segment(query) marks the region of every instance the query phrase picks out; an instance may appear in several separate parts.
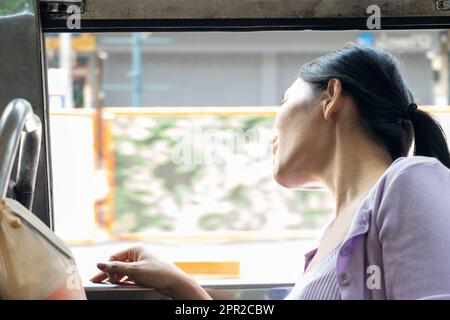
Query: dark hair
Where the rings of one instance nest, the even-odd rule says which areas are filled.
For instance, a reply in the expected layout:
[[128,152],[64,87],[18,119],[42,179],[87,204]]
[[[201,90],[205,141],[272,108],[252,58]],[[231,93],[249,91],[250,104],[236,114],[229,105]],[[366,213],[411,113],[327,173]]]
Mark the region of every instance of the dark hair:
[[304,65],[300,70],[299,77],[313,85],[316,89],[325,90],[330,79],[337,79],[341,82],[344,93],[350,94],[356,100],[363,125],[375,139],[387,148],[393,160],[402,156],[406,156],[412,142],[412,132],[413,130],[415,143],[414,154],[438,158],[446,166],[450,169],[450,156],[445,136],[441,126],[429,113],[419,109],[415,109],[415,103],[413,95],[408,87],[400,70],[400,65],[397,59],[389,53],[382,50],[350,44],[342,49],[333,52]]

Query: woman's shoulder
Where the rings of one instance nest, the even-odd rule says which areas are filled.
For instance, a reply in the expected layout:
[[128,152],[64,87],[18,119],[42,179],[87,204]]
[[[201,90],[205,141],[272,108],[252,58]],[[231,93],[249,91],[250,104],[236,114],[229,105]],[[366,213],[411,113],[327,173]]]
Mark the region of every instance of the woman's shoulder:
[[388,230],[394,233],[416,232],[418,225],[432,233],[450,229],[450,199],[447,195],[450,190],[450,170],[438,160],[430,157],[415,156],[396,160],[388,170],[379,185],[369,205],[372,210],[378,230],[385,235]]
[[[445,195],[450,191],[450,170],[437,159],[432,157],[417,156],[398,158],[385,173],[379,184],[372,202],[372,207],[377,213],[378,218],[382,220],[387,217],[391,220],[416,217],[415,221],[421,221],[426,217],[430,218],[435,217],[437,222],[444,218],[449,222],[450,198]],[[426,211],[426,215],[422,214]]]
[[[365,208],[376,212],[385,207],[391,207],[404,206],[405,202],[417,201],[418,199],[422,199],[421,203],[428,202],[440,202],[435,200],[442,197],[444,192],[450,192],[450,170],[437,159],[433,157],[417,156],[403,157],[396,159],[380,178],[378,182],[372,190],[365,204]],[[444,197],[450,199],[449,197]]]
[[383,276],[385,280],[387,296],[393,299],[412,299],[448,293],[450,282],[449,274],[445,267],[450,263],[450,252],[447,247],[450,242],[450,198],[448,194],[450,190],[450,170],[439,161],[431,157],[416,156],[405,158],[397,159],[388,170],[385,184],[381,183],[372,213],[371,223],[372,229],[369,233],[367,249],[371,251],[370,255],[376,258],[376,264],[382,267]]
[[446,168],[438,159],[434,157],[422,156],[411,156],[407,157],[401,157],[396,159],[391,165],[390,170],[393,174],[397,173],[401,173],[405,171],[410,170],[414,168],[428,166],[436,167],[438,169]]
[[[398,158],[393,162],[384,175],[385,185],[393,184],[399,179],[413,183],[421,183],[425,182],[423,179],[431,182],[438,177],[450,177],[450,170],[440,162],[437,158],[424,156],[411,156],[409,157],[402,157]],[[435,180],[433,181],[438,182],[442,179]]]

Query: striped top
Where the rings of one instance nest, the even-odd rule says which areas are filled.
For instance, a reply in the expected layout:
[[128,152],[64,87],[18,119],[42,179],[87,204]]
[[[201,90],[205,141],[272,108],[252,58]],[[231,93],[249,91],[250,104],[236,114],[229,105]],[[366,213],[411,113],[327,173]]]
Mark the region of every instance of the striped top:
[[313,266],[301,275],[292,291],[285,299],[288,300],[341,300],[341,297],[337,280],[337,274],[336,269],[338,253],[342,243],[322,258]]

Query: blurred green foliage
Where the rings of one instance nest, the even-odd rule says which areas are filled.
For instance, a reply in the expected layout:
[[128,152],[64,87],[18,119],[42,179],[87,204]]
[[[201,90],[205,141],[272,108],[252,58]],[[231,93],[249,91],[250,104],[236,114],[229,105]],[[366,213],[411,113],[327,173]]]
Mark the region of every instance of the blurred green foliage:
[[[268,148],[262,158],[258,158],[253,151],[255,146],[250,144],[242,147],[221,148],[219,141],[199,143],[195,132],[203,133],[213,129],[215,135],[224,137],[228,141],[236,140],[232,133],[254,130],[258,133],[259,143],[264,137],[263,133],[271,132],[273,125],[273,119],[269,117],[246,116],[238,117],[210,116],[196,118],[190,117],[161,117],[146,119],[122,116],[115,123],[116,185],[115,189],[116,209],[116,232],[151,232],[151,230],[168,231],[232,231],[261,230],[275,228],[286,230],[298,230],[319,228],[332,211],[329,195],[322,191],[295,191],[283,189],[277,186],[271,176],[270,166],[272,159]],[[204,156],[204,148],[217,147],[225,158],[238,155],[233,160],[212,162],[196,161]],[[176,163],[173,159],[173,151],[183,142],[188,149],[188,163]]]
[[28,2],[29,4],[30,0],[1,0],[0,3],[0,16],[5,15],[10,15],[15,14],[25,9]]

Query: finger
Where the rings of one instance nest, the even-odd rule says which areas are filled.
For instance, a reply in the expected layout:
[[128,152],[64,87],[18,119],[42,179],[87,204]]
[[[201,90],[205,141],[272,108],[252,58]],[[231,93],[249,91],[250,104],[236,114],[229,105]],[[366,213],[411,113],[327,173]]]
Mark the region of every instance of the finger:
[[128,276],[124,279],[123,280],[123,281],[132,282],[132,283],[136,283],[136,280],[133,278],[129,276]]
[[105,272],[109,275],[123,275],[121,276],[129,275],[131,274],[134,266],[134,263],[128,263],[117,261],[110,261],[112,262],[104,263],[98,263],[97,266],[101,271]]
[[98,278],[102,279],[101,281],[106,280],[102,278],[104,278],[108,279],[109,282],[113,284],[117,284],[125,275],[123,274],[115,273],[109,270],[112,268],[110,266],[108,271],[107,268],[108,270],[107,264],[103,263],[99,263],[98,262],[97,267],[104,272],[102,272],[104,276]]
[[128,248],[124,250],[118,252],[110,256],[109,262],[110,261],[129,261],[133,262],[137,261],[138,256],[137,253],[140,249],[140,246],[133,246],[135,247]]
[[113,283],[114,284],[118,284],[126,278],[126,275],[122,274],[108,274],[109,278],[109,282]]
[[[109,261],[129,261],[128,255],[129,255],[128,249],[116,253],[110,256]],[[109,280],[111,283],[115,283],[119,282],[120,278],[115,274],[109,274]]]
[[[117,282],[119,281],[127,275],[123,274],[119,274],[121,273],[116,274],[114,273],[100,272],[92,278],[89,280],[95,283],[98,283],[103,281],[107,279],[111,282]],[[102,264],[100,263],[96,266],[101,270],[106,270],[106,266],[103,266],[106,264]]]
[[[134,252],[135,248],[129,248],[124,250],[123,250],[116,253],[110,256],[109,260],[110,262],[114,261],[129,262],[129,261],[133,262],[136,256]],[[109,275],[109,281],[116,284],[124,277],[120,277],[113,273]]]
[[108,277],[108,276],[105,272],[101,272],[97,274],[92,278],[89,280],[94,283],[99,283],[107,279]]
[[122,273],[112,273],[110,272],[106,274],[108,274],[109,282],[116,284],[122,280],[126,275]]
[[121,285],[128,286],[132,285],[136,285],[136,283],[133,278],[128,277],[126,277],[120,281],[119,284]]

